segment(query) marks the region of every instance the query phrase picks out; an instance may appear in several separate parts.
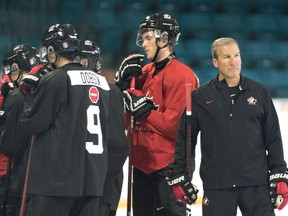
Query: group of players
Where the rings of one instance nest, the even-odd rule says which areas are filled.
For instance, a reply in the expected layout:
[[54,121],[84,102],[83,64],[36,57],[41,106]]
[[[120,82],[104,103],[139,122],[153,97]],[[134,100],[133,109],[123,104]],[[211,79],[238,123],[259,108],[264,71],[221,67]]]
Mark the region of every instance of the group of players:
[[[2,69],[0,127],[1,135],[0,158],[1,216],[19,215],[34,216],[115,216],[121,192],[123,177],[122,167],[131,149],[130,158],[133,168],[132,183],[133,216],[184,216],[188,212],[193,215],[185,206],[196,202],[198,189],[191,183],[198,132],[201,132],[201,151],[202,155],[200,173],[203,181],[204,195],[202,204],[204,216],[221,215],[236,215],[237,206],[247,216],[274,215],[274,208],[282,209],[288,203],[288,176],[277,115],[268,91],[265,87],[241,75],[241,59],[239,46],[235,40],[228,37],[216,39],[212,44],[211,49],[213,66],[218,70],[217,76],[201,86],[193,70],[177,59],[174,47],[178,42],[180,31],[179,23],[172,15],[164,13],[157,13],[145,18],[140,24],[136,44],[143,48],[150,63],[143,65],[144,55],[133,54],[124,59],[115,76],[115,84],[109,84],[101,74],[101,57],[100,48],[91,40],[80,40],[74,27],[70,24],[55,24],[49,27],[42,36],[40,49],[24,44],[17,45],[4,57]],[[186,84],[191,85],[192,99],[192,113],[185,112],[188,108],[186,94]],[[126,138],[125,128],[128,133]]]
[[[79,40],[77,33],[73,26],[69,24],[54,24],[43,35],[40,50],[27,44],[16,45],[3,59],[3,76],[1,84],[1,178],[1,215],[5,216],[20,215],[92,215],[115,215],[121,192],[123,177],[122,167],[128,154],[129,148],[124,127],[124,106],[121,93],[117,86],[107,83],[106,79],[101,75],[101,57],[100,48],[91,40]],[[92,82],[92,76],[96,81]]]

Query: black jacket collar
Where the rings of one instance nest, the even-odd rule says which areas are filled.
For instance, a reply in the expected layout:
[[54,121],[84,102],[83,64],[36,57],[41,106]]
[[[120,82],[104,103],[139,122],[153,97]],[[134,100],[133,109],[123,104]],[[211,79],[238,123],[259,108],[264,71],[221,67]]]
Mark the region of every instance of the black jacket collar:
[[[227,88],[227,83],[225,79],[220,81],[219,82],[218,76],[219,78],[219,74],[214,78],[213,78],[212,82],[218,87],[222,89],[225,88]],[[248,88],[247,78],[243,76],[240,73],[240,81],[239,88],[240,90],[244,90]]]

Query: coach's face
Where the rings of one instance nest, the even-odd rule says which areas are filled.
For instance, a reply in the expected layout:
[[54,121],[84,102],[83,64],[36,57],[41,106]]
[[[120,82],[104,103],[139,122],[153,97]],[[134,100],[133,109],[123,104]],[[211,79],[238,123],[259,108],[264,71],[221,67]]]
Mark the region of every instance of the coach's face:
[[213,58],[213,63],[214,67],[218,69],[219,73],[219,78],[220,80],[224,79],[229,80],[236,80],[240,79],[241,64],[242,64],[241,60],[240,51],[238,45],[233,42],[224,45],[217,48],[217,58]]

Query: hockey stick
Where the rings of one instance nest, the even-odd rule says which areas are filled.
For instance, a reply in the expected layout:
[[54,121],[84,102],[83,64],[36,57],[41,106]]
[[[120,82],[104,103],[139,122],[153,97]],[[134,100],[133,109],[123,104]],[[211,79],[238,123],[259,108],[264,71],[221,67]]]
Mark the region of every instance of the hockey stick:
[[24,216],[25,209],[26,205],[27,187],[29,174],[30,164],[32,152],[32,148],[35,141],[35,136],[32,136],[31,141],[30,149],[29,153],[29,157],[28,158],[26,171],[25,180],[23,188],[22,198],[20,212],[19,216]]
[[[128,158],[128,186],[127,203],[127,216],[131,216],[131,212],[132,196],[132,169],[133,171],[132,165],[132,161],[131,157],[132,153],[133,137],[133,133],[134,119],[132,115],[131,114],[130,121],[130,154]],[[135,77],[132,77],[130,84],[130,89],[135,90]]]
[[[186,84],[186,168],[188,172],[188,176],[191,180],[192,178],[192,171],[191,150],[191,127],[192,109],[192,102],[191,98],[192,94],[192,85],[193,84],[190,83]],[[186,204],[186,216],[191,216],[191,205]]]
[[6,211],[8,199],[9,190],[10,180],[11,171],[12,167],[12,163],[13,159],[10,157],[8,157],[7,170],[5,180],[5,191],[2,204],[1,216],[6,216]]
[[192,107],[191,95],[192,89],[192,84],[188,83],[187,85],[186,83],[186,163],[188,174],[189,177],[192,178],[192,172],[191,155],[191,125]]

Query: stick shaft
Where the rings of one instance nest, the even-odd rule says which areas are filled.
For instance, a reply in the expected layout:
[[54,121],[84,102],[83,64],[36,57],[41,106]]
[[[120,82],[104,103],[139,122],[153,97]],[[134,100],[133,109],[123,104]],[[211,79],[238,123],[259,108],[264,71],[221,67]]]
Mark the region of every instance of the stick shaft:
[[191,151],[191,125],[192,107],[192,102],[191,98],[192,88],[192,84],[188,84],[190,83],[186,84],[186,120],[187,118],[186,125],[186,163],[188,174],[191,179],[192,177],[192,170]]
[[35,136],[32,136],[31,141],[30,149],[29,154],[27,165],[26,172],[25,180],[23,188],[22,198],[20,212],[19,216],[24,216],[24,215],[26,204],[27,187],[29,174],[30,164],[32,153],[32,148],[35,140]]
[[[191,125],[192,107],[192,102],[191,98],[192,94],[192,84],[188,83],[187,85],[186,83],[186,131],[186,170],[187,168],[189,178],[192,179],[192,170],[191,151]],[[186,216],[191,216],[191,205],[186,204]]]
[[[134,119],[132,115],[131,114],[130,119],[130,154],[128,158],[128,186],[127,203],[127,216],[131,216],[131,212],[132,196],[132,174],[133,170],[132,165],[132,161],[131,157],[132,153],[133,137],[133,133]],[[131,90],[135,90],[135,77],[132,77],[130,84],[130,88]]]

